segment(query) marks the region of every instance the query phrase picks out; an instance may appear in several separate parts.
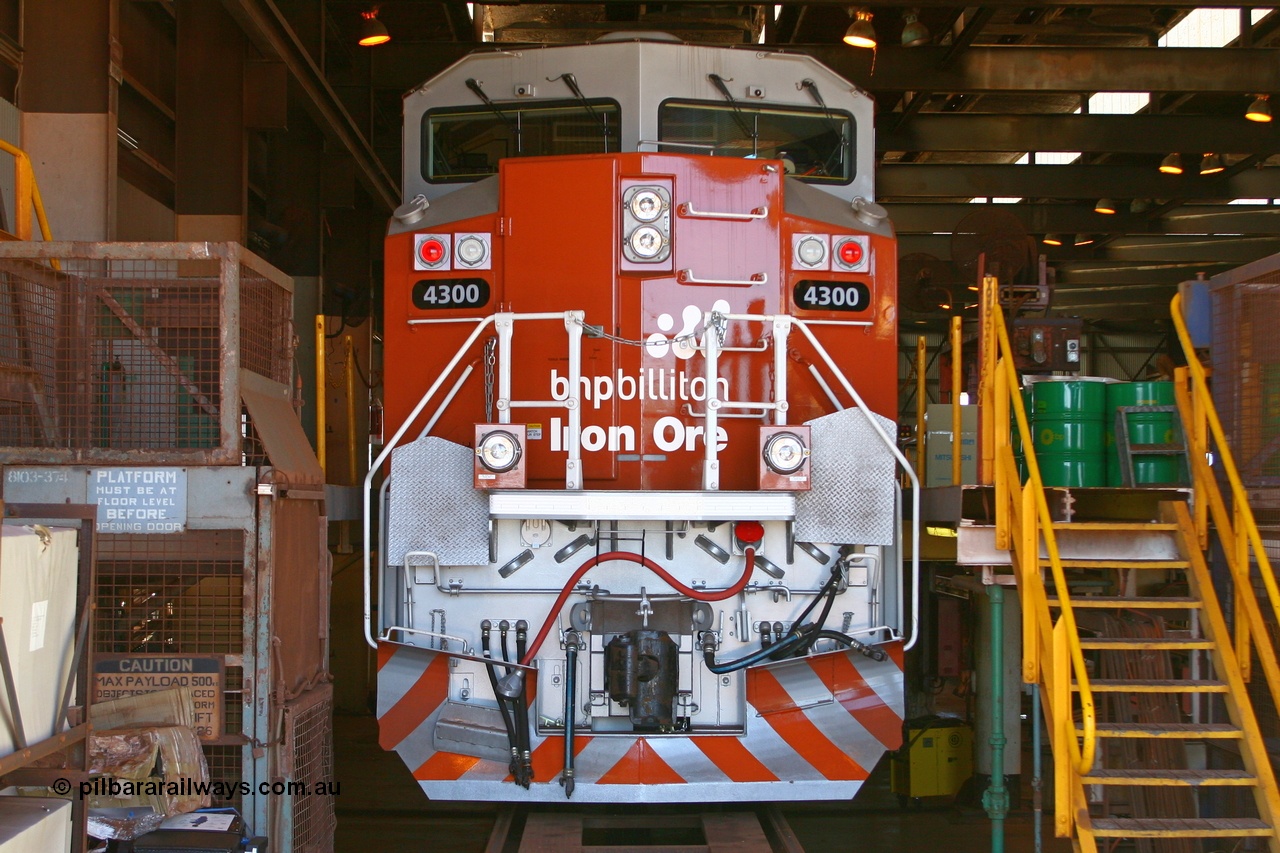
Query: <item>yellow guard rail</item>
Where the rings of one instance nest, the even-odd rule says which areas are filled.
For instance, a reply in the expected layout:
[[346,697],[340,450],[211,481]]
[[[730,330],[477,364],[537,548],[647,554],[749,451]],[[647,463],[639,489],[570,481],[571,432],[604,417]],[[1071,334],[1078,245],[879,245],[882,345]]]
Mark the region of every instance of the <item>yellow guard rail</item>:
[[[1048,697],[1049,730],[1054,743],[1065,744],[1070,761],[1055,761],[1055,835],[1070,837],[1079,813],[1087,814],[1088,806],[1077,778],[1094,767],[1096,751],[1096,710],[1075,617],[1041,477],[1005,322],[998,301],[998,286],[995,277],[985,277],[982,290],[983,359],[982,378],[984,448],[991,447],[993,470],[984,472],[984,481],[994,480],[996,499],[996,548],[1009,550],[1023,603],[1023,682],[1042,684]],[[1011,444],[1010,420],[1011,411],[1024,449],[1028,478],[1023,486]],[[1054,620],[1041,568],[1041,541],[1046,552],[1060,613]],[[1072,698],[1073,680],[1078,693],[1082,736],[1077,735]]]
[[[1175,384],[1178,406],[1188,444],[1189,465],[1194,489],[1196,531],[1202,551],[1208,546],[1209,520],[1217,530],[1233,581],[1235,601],[1235,652],[1243,678],[1248,681],[1251,675],[1251,645],[1255,645],[1273,702],[1280,708],[1280,665],[1251,579],[1251,562],[1256,560],[1274,617],[1280,623],[1280,592],[1242,481],[1213,402],[1205,371],[1196,353],[1184,318],[1181,295],[1176,295],[1171,302],[1171,314],[1188,366],[1178,369]],[[1229,510],[1209,461],[1210,437],[1231,490],[1231,506]]]

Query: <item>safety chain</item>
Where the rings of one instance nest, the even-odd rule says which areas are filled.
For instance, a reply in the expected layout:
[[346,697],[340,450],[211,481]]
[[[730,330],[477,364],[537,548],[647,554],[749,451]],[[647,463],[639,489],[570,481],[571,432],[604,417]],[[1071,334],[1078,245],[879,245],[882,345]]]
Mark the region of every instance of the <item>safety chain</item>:
[[[583,320],[575,318],[575,322],[584,329],[588,337],[600,338],[624,345],[643,347],[655,347],[673,345],[693,342],[696,349],[696,331],[674,337],[669,339],[664,337],[650,340],[637,340],[624,338],[605,332],[602,326],[595,326],[588,324]],[[722,344],[725,331],[721,329],[719,336]],[[713,313],[713,324],[718,314]]]
[[485,410],[486,422],[492,423],[493,419],[494,397],[494,377],[496,361],[496,350],[497,340],[496,336],[490,336],[485,343],[484,362],[485,401]]

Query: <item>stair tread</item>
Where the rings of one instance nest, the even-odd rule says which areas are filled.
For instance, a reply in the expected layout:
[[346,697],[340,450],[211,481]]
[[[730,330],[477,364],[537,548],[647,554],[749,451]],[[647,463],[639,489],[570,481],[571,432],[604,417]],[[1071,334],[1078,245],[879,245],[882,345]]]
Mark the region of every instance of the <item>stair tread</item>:
[[[1196,680],[1158,679],[1135,680],[1131,679],[1091,679],[1089,683],[1092,690],[1096,692],[1146,692],[1150,693],[1165,692],[1228,692],[1228,685],[1222,681],[1202,679]],[[1073,682],[1073,690],[1078,685]]]
[[1154,837],[1158,836],[1209,837],[1262,836],[1271,834],[1271,826],[1255,818],[1095,818],[1091,820],[1093,834],[1102,837]]
[[1140,637],[1085,637],[1080,640],[1081,649],[1129,649],[1138,650],[1161,649],[1180,649],[1189,650],[1214,648],[1214,642],[1203,638],[1161,637],[1144,638]]
[[[1181,560],[1144,560],[1104,559],[1061,559],[1060,564],[1065,568],[1127,569],[1185,569],[1190,567],[1189,562]],[[1040,565],[1046,567],[1050,565],[1050,560],[1046,558],[1040,558]]]
[[1216,770],[1106,768],[1092,771],[1080,779],[1083,784],[1160,784],[1168,782],[1192,785],[1248,785],[1256,782],[1256,777],[1246,771],[1232,769]]
[[[1161,723],[1153,724],[1131,723],[1096,723],[1096,734],[1101,737],[1185,738],[1239,738],[1243,736],[1243,732],[1235,726],[1227,724]],[[1077,734],[1083,734],[1082,729],[1077,729]]]
[[[1098,596],[1072,597],[1071,603],[1073,607],[1098,608],[1119,607],[1174,609],[1193,609],[1201,607],[1201,602],[1197,599],[1189,597],[1128,597]],[[1049,596],[1048,603],[1052,606],[1060,604],[1060,599],[1055,596]]]
[[1129,521],[1098,521],[1064,522],[1054,522],[1052,526],[1054,530],[1099,531],[1171,531],[1179,529],[1176,523],[1165,522]]

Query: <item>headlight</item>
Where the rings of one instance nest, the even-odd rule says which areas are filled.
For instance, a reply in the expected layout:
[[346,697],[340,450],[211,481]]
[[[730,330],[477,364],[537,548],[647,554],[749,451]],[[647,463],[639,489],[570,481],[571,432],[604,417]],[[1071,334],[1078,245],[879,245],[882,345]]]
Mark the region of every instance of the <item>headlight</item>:
[[632,251],[638,258],[649,259],[657,257],[662,251],[664,243],[662,235],[657,228],[650,226],[642,226],[633,231],[629,237],[629,244]]
[[485,243],[479,236],[470,235],[460,239],[456,246],[456,254],[459,263],[469,267],[474,267],[484,262],[488,255],[488,248]]
[[651,222],[657,219],[663,212],[664,204],[661,198],[655,191],[646,189],[635,192],[629,203],[630,212],[635,219],[641,222]]
[[481,440],[479,445],[476,449],[476,454],[485,468],[496,473],[502,473],[513,469],[519,461],[521,454],[520,443],[512,433],[500,430],[488,433]]
[[808,455],[808,451],[800,437],[793,433],[783,432],[771,436],[766,443],[763,452],[765,461],[770,469],[780,474],[791,474],[802,468]]

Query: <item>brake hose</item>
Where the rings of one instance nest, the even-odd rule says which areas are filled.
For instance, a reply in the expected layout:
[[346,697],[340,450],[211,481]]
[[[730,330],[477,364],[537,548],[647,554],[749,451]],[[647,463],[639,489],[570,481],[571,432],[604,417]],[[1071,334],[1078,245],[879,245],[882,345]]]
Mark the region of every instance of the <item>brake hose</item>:
[[[704,602],[722,601],[735,596],[745,588],[754,570],[754,549],[747,546],[744,550],[744,572],[734,585],[723,590],[712,592],[692,588],[679,581],[660,565],[648,558],[633,552],[615,551],[599,554],[589,559],[572,574],[561,591],[542,626],[519,663],[529,666],[555,623],[559,613],[578,582],[586,572],[602,563],[613,561],[629,561],[646,567],[683,595]],[[771,649],[777,651],[776,645]]]

